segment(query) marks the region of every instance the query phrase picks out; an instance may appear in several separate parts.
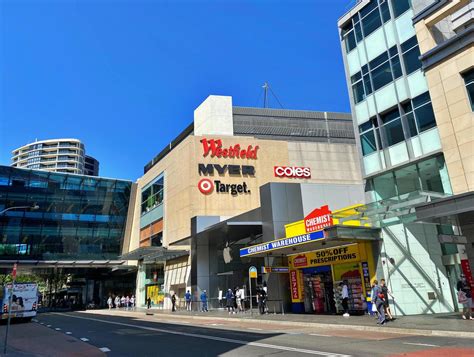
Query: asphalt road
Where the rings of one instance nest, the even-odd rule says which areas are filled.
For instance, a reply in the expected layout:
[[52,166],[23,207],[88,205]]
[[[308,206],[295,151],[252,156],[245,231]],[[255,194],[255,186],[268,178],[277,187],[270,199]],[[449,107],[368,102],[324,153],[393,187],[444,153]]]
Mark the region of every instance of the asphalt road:
[[110,356],[184,356],[188,357],[215,356],[261,356],[296,357],[312,355],[317,356],[411,356],[474,356],[474,340],[467,339],[414,336],[407,336],[398,334],[365,332],[359,331],[314,329],[303,326],[299,328],[260,324],[233,322],[226,323],[210,320],[160,320],[156,317],[144,315],[140,318],[85,314],[81,313],[50,313],[38,315],[37,322],[57,331],[81,339],[105,352]]

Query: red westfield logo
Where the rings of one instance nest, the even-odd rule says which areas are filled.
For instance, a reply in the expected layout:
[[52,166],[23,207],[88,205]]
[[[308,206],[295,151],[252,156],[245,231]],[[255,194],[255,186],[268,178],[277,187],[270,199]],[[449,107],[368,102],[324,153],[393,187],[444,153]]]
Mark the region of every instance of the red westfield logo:
[[257,152],[259,148],[257,144],[254,148],[252,145],[248,145],[246,149],[242,147],[238,144],[223,149],[222,139],[209,139],[204,138],[200,141],[203,146],[203,156],[205,157],[210,154],[210,157],[225,158],[232,158],[253,159],[257,159]]

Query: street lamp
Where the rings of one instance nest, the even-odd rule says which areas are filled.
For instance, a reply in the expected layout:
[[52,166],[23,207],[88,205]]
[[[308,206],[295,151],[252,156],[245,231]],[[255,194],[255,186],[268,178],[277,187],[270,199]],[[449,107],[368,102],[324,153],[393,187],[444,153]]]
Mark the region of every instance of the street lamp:
[[8,211],[16,209],[26,209],[35,210],[39,209],[39,204],[38,206],[35,202],[33,205],[34,206],[16,206],[7,208],[1,211],[0,210],[0,215],[3,214]]
[[[12,296],[14,288],[16,272],[16,265],[15,263],[14,268],[12,286],[9,297],[8,314],[7,326],[5,335],[4,348],[4,354],[6,354],[7,350],[7,345],[9,329],[11,318],[11,314]],[[1,211],[0,210],[0,215],[2,215],[6,212],[10,210],[19,209],[25,209],[35,210],[39,209],[39,206],[35,203],[31,206],[15,206],[7,208]]]

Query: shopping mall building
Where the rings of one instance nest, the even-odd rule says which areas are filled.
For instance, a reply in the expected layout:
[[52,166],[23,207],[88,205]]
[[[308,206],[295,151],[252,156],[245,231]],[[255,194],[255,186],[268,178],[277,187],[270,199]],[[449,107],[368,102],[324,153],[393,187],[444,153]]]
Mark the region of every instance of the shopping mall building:
[[[187,288],[197,296],[206,289],[212,302],[227,288],[241,287],[248,282],[248,268],[252,265],[258,266],[287,264],[286,255],[280,255],[284,261],[264,261],[265,258],[240,258],[239,250],[249,245],[285,237],[285,224],[299,220],[317,207],[329,204],[333,210],[362,202],[364,196],[359,164],[350,115],[339,113],[233,107],[231,97],[210,96],[195,110],[193,123],[187,128],[145,167],[145,174],[137,182],[134,214],[129,219],[132,234],[125,243],[123,258],[138,261],[137,300],[141,306],[151,296],[154,306],[167,306],[167,297],[174,292],[182,298]],[[272,287],[272,278],[259,276],[259,283],[267,282],[271,296],[289,303],[288,274],[279,274]]]

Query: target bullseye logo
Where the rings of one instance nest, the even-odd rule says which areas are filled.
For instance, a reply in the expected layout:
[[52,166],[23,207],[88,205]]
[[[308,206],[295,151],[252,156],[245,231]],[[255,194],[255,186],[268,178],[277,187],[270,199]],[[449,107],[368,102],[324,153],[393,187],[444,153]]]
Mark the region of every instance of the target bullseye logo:
[[214,189],[214,185],[212,181],[208,179],[204,178],[198,182],[198,189],[199,189],[201,193],[206,195],[211,193]]

